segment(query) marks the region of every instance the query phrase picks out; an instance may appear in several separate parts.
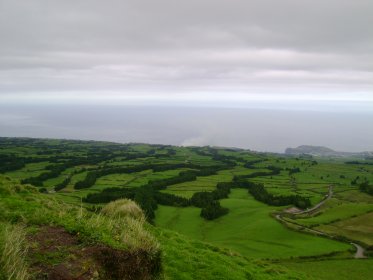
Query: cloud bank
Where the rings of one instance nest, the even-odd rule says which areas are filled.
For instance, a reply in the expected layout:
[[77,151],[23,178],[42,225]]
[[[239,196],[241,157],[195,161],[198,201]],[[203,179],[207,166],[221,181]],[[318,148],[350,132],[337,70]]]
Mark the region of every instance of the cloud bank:
[[335,100],[345,97],[369,100],[369,96],[373,95],[373,32],[372,1],[320,0],[299,2],[294,0],[275,1],[263,0],[252,1],[230,0],[177,1],[171,0],[147,1],[143,0],[133,1],[108,0],[46,1],[39,0],[23,2],[8,0],[1,0],[0,8],[0,100],[15,98],[32,100],[35,94],[47,99],[51,97],[98,99],[103,97],[109,99],[134,98],[138,100],[184,97],[198,100],[202,96],[210,100],[230,96],[243,99],[258,96],[302,96],[312,96],[317,99],[329,98]]

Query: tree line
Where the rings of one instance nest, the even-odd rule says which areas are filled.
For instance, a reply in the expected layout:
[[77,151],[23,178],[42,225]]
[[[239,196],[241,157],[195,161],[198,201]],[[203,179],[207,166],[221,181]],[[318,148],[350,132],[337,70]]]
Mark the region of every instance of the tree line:
[[192,181],[196,180],[197,176],[207,176],[216,174],[217,171],[222,170],[228,168],[227,166],[212,166],[206,167],[194,164],[182,163],[175,164],[161,164],[157,165],[151,164],[146,164],[138,165],[127,167],[121,167],[107,168],[93,171],[89,172],[83,180],[76,183],[74,187],[75,189],[79,189],[88,188],[94,185],[97,179],[103,176],[112,174],[131,173],[140,172],[146,170],[153,170],[153,172],[159,172],[168,170],[172,170],[180,168],[191,168],[197,170],[192,170],[182,171],[176,176],[170,178],[150,181],[148,184],[150,184],[155,188],[160,189],[164,188],[168,185],[171,185],[188,181]]
[[[144,211],[148,219],[151,221],[155,216],[154,212],[157,208],[157,204],[180,207],[194,206],[199,207],[209,208],[209,210],[203,212],[208,214],[209,220],[214,215],[221,215],[227,211],[219,208],[220,204],[215,200],[222,198],[223,189],[222,191],[219,187],[215,192],[207,192],[195,193],[191,199],[185,198],[171,194],[159,192],[171,185],[189,181],[193,181],[197,179],[197,176],[209,176],[215,174],[225,166],[205,167],[200,166],[200,170],[194,170],[180,171],[178,175],[170,178],[155,180],[151,180],[146,184],[137,188],[109,188],[105,189],[99,193],[88,194],[84,200],[85,202],[92,203],[107,203],[114,200],[122,198],[127,198],[132,199],[137,202]],[[198,201],[198,197],[199,195],[208,197],[204,203]],[[171,165],[166,165],[173,169],[175,168]],[[215,204],[213,207],[207,207],[211,204]],[[162,167],[158,170],[164,170]]]
[[[72,158],[68,156],[56,156],[45,158],[22,158],[20,159],[12,157],[13,161],[12,162],[6,161],[0,161],[1,162],[8,163],[3,165],[6,167],[4,170],[9,171],[16,170],[24,167],[26,163],[48,161],[52,164],[45,168],[47,171],[40,174],[40,175],[24,179],[21,183],[25,183],[31,184],[35,186],[43,186],[43,182],[46,180],[58,177],[61,173],[67,169],[75,166],[84,165],[96,165],[102,162],[110,160],[119,155],[117,155],[103,151],[96,151],[94,152],[88,152],[87,156],[77,157]],[[130,160],[149,157],[149,155],[145,153],[128,153],[128,152],[124,154],[124,160]],[[78,184],[77,188],[84,188],[92,186],[95,182],[94,175],[87,175],[86,182]],[[0,166],[0,172],[2,172],[2,163]]]
[[348,161],[346,162],[345,163],[345,164],[349,164],[362,165],[373,165],[373,162],[367,162],[353,161]]
[[122,198],[127,198],[135,200],[142,208],[150,221],[156,217],[154,213],[158,204],[179,207],[195,206],[201,209],[200,216],[208,220],[215,219],[228,213],[228,209],[221,206],[219,200],[228,197],[232,188],[245,188],[256,199],[269,205],[280,206],[288,205],[292,204],[300,208],[305,209],[311,205],[310,199],[297,195],[286,195],[276,196],[267,192],[263,184],[249,181],[246,179],[261,176],[267,176],[277,174],[281,171],[281,168],[269,166],[270,171],[264,172],[256,172],[252,174],[239,176],[235,176],[231,182],[218,182],[215,190],[211,192],[196,192],[190,199],[159,191],[165,189],[170,185],[182,182],[195,180],[197,176],[208,176],[216,173],[219,168],[215,169],[211,168],[203,168],[200,170],[181,171],[178,176],[165,179],[150,181],[146,184],[138,188],[111,188],[105,189],[99,193],[88,194],[84,201],[90,203],[105,203]]
[[54,189],[56,192],[61,190],[67,187],[68,183],[69,184],[71,180],[71,175],[68,176],[60,183],[55,186]]
[[13,155],[9,155],[3,154],[4,155],[0,155],[0,173],[3,173],[20,169],[24,167],[25,166],[25,162],[24,159],[20,159],[17,157]]
[[234,176],[234,180],[232,181],[236,181],[242,179],[247,179],[259,177],[266,176],[272,176],[280,174],[280,173],[283,169],[279,167],[270,165],[265,168],[270,170],[268,171],[262,171],[254,172],[250,174],[242,175],[238,175]]

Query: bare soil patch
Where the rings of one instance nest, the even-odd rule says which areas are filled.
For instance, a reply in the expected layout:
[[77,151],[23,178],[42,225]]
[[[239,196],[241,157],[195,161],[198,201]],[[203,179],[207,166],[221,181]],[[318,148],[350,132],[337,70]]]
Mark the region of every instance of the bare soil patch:
[[145,252],[140,250],[135,252],[115,249],[100,244],[94,245],[86,245],[80,242],[76,235],[71,234],[61,227],[43,226],[34,234],[28,236],[29,249],[28,254],[28,258],[33,279],[54,280],[82,280],[105,279],[152,279],[152,275],[157,274],[160,270],[160,258],[156,259]]

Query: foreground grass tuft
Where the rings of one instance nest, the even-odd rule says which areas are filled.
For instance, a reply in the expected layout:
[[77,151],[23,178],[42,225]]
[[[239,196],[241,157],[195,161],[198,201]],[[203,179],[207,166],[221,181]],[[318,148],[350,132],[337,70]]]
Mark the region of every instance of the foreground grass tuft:
[[26,255],[27,251],[25,236],[25,230],[20,226],[6,225],[1,229],[0,236],[1,243],[0,250],[1,257],[0,260],[0,270],[3,275],[3,279],[12,280],[24,280],[29,279],[27,271],[27,266],[25,260]]
[[[147,225],[142,212],[137,213],[136,219],[132,215],[125,215],[122,207],[120,215],[109,215],[93,213],[81,207],[70,205],[55,199],[49,195],[45,195],[26,189],[19,190],[11,181],[0,185],[0,189],[9,190],[0,199],[0,223],[26,225],[25,231],[35,228],[46,226],[61,228],[65,229],[70,235],[76,237],[81,246],[97,248],[97,252],[105,252],[98,256],[107,273],[115,271],[115,276],[104,279],[120,279],[124,274],[126,278],[140,275],[148,277],[156,277],[161,272],[161,256],[159,244],[152,234],[147,229]],[[1,248],[1,268],[0,280],[10,279],[25,280],[28,274],[24,259],[26,252],[22,250],[25,239],[25,234],[20,226],[4,226],[0,236]],[[129,202],[132,213],[138,206]],[[129,257],[134,265],[125,262]],[[112,206],[112,213],[118,212]],[[2,178],[0,174],[0,183]]]

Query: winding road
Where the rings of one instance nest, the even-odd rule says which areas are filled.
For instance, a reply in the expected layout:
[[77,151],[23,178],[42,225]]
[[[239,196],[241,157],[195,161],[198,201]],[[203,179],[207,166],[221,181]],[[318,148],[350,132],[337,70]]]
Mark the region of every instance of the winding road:
[[361,246],[359,244],[353,243],[349,243],[354,246],[355,246],[357,250],[354,256],[354,258],[358,259],[362,259],[367,258],[364,253],[365,253],[365,249]]
[[293,214],[297,215],[311,213],[318,209],[331,198],[332,198],[333,194],[333,185],[330,185],[328,191],[328,193],[323,200],[322,200],[317,204],[311,208],[304,210],[299,211],[294,213]]
[[[275,218],[282,223],[287,224],[292,224],[300,228],[304,231],[315,234],[325,236],[329,238],[334,239],[335,238],[331,235],[327,233],[304,226],[292,221],[287,220],[283,218],[281,213],[275,215]],[[313,207],[308,209],[299,211],[291,214],[297,215],[311,213],[318,209],[331,198],[332,198],[333,194],[333,185],[331,185],[330,184],[328,193],[325,198]],[[351,242],[349,243],[352,245],[356,248],[356,252],[354,256],[355,259],[362,259],[367,258],[365,255],[365,249],[361,246],[358,244]]]

